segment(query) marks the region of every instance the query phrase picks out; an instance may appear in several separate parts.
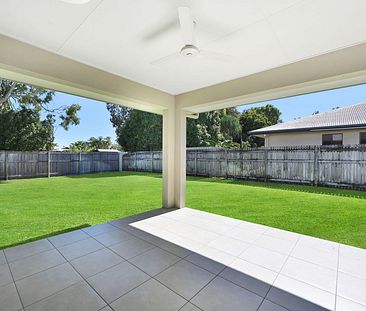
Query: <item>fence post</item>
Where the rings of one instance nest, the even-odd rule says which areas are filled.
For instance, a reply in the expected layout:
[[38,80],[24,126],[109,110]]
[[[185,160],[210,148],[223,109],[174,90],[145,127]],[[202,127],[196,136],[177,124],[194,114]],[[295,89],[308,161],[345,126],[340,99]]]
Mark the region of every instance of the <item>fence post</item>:
[[119,172],[122,172],[123,170],[123,153],[121,152],[119,152]]
[[151,153],[151,172],[153,172],[153,161],[154,157],[152,156],[154,156],[154,152],[152,150]]
[[47,156],[47,177],[50,178],[51,172],[51,156],[50,151],[48,151]]
[[135,157],[134,161],[135,171],[139,170],[137,168],[137,152],[135,152]]
[[195,161],[194,164],[195,162],[194,166],[195,168],[194,175],[197,176],[197,153],[198,153],[196,149],[194,153],[195,156],[194,161]]
[[244,155],[245,153],[243,149],[241,149],[241,178],[244,179]]
[[228,151],[229,150],[225,149],[225,177],[227,180],[228,176]]
[[264,147],[264,179],[266,183],[268,180],[268,148],[266,147]]
[[81,172],[81,163],[82,159],[81,161],[82,157],[82,153],[80,152],[79,151],[78,158],[78,173],[80,176]]
[[4,160],[4,168],[5,176],[5,180],[8,180],[8,153],[6,150],[4,156],[5,157]]
[[316,186],[318,185],[319,181],[319,148],[318,146],[314,146],[314,155],[313,172],[313,185]]

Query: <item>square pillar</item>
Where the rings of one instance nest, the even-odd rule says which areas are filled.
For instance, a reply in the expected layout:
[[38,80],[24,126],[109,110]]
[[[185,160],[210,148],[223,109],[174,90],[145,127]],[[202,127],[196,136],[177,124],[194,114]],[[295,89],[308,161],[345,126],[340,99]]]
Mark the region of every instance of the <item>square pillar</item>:
[[168,208],[181,208],[185,206],[186,176],[186,112],[176,107],[172,107],[163,111],[163,207]]

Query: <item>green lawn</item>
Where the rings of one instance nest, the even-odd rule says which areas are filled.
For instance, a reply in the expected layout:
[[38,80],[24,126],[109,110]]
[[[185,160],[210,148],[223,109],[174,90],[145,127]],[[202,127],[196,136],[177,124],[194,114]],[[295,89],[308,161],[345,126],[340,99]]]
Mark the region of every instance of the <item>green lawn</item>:
[[[81,227],[95,224],[161,207],[161,176],[157,174],[131,173],[109,173],[45,179],[14,180],[0,183],[0,248],[47,236]],[[187,186],[187,206],[193,208],[301,233],[366,248],[366,192],[270,183],[230,181],[190,177]]]

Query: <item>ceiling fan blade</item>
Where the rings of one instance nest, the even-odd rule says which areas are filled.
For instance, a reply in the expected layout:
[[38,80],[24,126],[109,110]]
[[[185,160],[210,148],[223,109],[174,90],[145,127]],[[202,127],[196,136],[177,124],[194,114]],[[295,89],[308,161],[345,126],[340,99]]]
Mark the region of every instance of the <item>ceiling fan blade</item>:
[[222,62],[233,62],[235,57],[228,55],[214,52],[202,50],[200,50],[200,56],[201,56],[205,58]]
[[163,64],[178,58],[181,57],[181,54],[178,52],[171,54],[158,59],[151,62],[149,63],[152,65],[158,65]]
[[193,45],[195,44],[194,35],[194,22],[192,17],[190,8],[186,7],[179,7],[178,10],[179,19],[181,30],[185,46],[186,45]]

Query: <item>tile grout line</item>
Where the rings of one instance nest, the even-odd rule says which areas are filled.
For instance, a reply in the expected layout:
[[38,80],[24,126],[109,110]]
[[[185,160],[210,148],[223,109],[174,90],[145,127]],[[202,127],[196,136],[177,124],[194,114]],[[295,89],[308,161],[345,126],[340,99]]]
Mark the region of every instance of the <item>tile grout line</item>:
[[[186,259],[189,255],[188,254],[185,258],[181,258],[196,266],[207,271],[208,272],[215,275],[213,279],[197,292],[188,302],[192,303],[194,305],[191,301],[198,293],[215,279],[218,277],[219,277],[232,284],[250,292],[264,299],[263,300],[266,298],[261,296],[249,289],[239,285],[233,282],[232,281],[220,276],[220,274],[227,268],[231,268],[226,265],[221,264],[225,267],[216,274],[200,266],[199,266],[192,262]],[[247,243],[251,245],[256,241],[261,238],[264,234],[265,231],[269,230],[269,228],[264,231],[264,232],[260,233],[258,233],[259,235],[260,236],[251,243]],[[218,262],[207,257],[196,252],[191,252],[197,254],[215,262]],[[174,292],[180,296],[185,299],[184,297],[177,293],[173,290],[162,284],[163,285]],[[124,230],[120,228],[119,229],[129,233],[131,233],[126,230]],[[241,259],[241,258],[231,255],[234,257],[236,257],[236,259]],[[169,268],[173,266],[179,262],[179,261],[177,262],[171,266]],[[144,232],[142,229],[135,228]],[[145,232],[149,234],[152,235],[151,233]],[[162,283],[158,280],[156,280],[160,283]],[[295,247],[296,246],[296,242],[294,246]],[[158,227],[154,226],[155,227],[159,229]],[[195,241],[191,240],[194,242],[197,242]],[[142,271],[145,273],[144,271],[140,269]],[[163,272],[163,271],[159,273],[159,274]],[[177,245],[180,247],[182,246]],[[153,277],[152,277],[152,278],[156,279]],[[142,239],[144,238],[139,238]],[[260,307],[261,303],[259,306]]]
[[[106,305],[106,306],[110,306],[109,305],[105,299],[99,295],[99,294],[89,283],[76,269],[63,255],[60,251],[56,248],[59,253],[67,262],[72,268],[82,279],[85,282],[91,287],[96,294],[98,296],[103,300]],[[65,290],[65,288],[57,292],[58,293],[64,290]],[[55,293],[51,295],[47,297],[47,298],[51,296],[57,294]],[[50,240],[49,242],[53,245],[53,244]],[[78,283],[75,283],[70,286],[74,285]],[[42,300],[45,299],[44,297]]]
[[[185,259],[172,253],[170,254],[172,254],[179,258],[179,260],[164,269],[154,276],[149,275],[148,273],[137,266],[133,263],[128,260],[131,259],[141,255],[151,250],[152,249],[149,249],[139,254],[128,259],[123,258],[123,257],[116,253],[113,249],[109,249],[106,245],[106,249],[107,248],[114,253],[139,270],[148,276],[149,276],[149,279],[148,279],[142,283],[131,289],[122,295],[110,302],[109,306],[116,301],[147,282],[152,279],[153,279],[163,286],[182,298],[186,301],[188,302],[188,300],[158,280],[155,277],[160,274],[167,270],[179,262],[183,261]],[[164,251],[169,252],[165,250],[154,244],[155,248],[159,248]],[[113,267],[111,267],[95,274],[96,275]],[[188,254],[186,257],[189,256]],[[154,243],[149,243],[152,244]]]
[[340,259],[340,244],[338,244],[338,253],[337,262],[336,279],[335,296],[335,302],[334,309],[335,311],[337,310],[337,306],[338,290],[338,281],[339,275]]
[[[264,300],[268,300],[277,305],[279,304],[267,299],[267,297],[271,289],[274,288],[274,284],[276,281],[278,277],[281,273],[282,269],[283,269],[287,262],[290,257],[290,255],[293,251],[297,245],[301,237],[300,235],[296,241],[295,245],[293,246],[286,259],[281,267],[280,271],[277,274],[275,278],[269,288],[263,300],[258,309],[260,308]],[[279,306],[283,307],[282,305]],[[287,309],[286,306],[285,308]]]
[[[173,253],[168,250],[162,248],[161,245],[165,244],[165,243],[157,245],[158,244],[153,243],[146,239],[142,238],[142,237],[116,226],[112,224],[108,223],[109,224],[115,228],[122,231],[132,235],[133,236],[150,244],[157,248],[159,248],[180,258],[182,259],[178,260],[178,261],[164,270],[158,273],[156,276],[158,275],[167,269],[168,269],[176,264],[181,261],[184,260],[188,261],[186,258],[192,254],[196,253],[196,254],[200,255],[200,254],[194,251],[184,257],[178,256],[174,253]],[[99,243],[105,248],[103,249],[108,249],[114,253],[116,252],[112,251],[109,247],[119,243],[126,242],[130,239],[117,242],[112,244],[108,246],[106,246],[102,243],[101,243],[88,233],[81,229],[78,230],[81,230],[91,238],[92,238]],[[219,274],[226,268],[229,266],[223,265],[225,266],[219,273],[215,274],[214,278],[201,289],[197,294],[190,299],[192,299],[204,288],[215,279],[218,277],[222,278]],[[280,271],[282,271],[283,266],[285,265],[291,255],[291,253],[297,244],[299,240],[299,237],[291,251],[287,256],[286,260],[282,266]],[[74,270],[75,270],[70,261],[66,259],[60,252],[58,248],[56,247],[49,241],[53,247],[57,250],[66,261],[68,263],[72,266]],[[48,249],[35,254],[18,259],[18,260],[22,260],[22,259],[31,257],[36,255],[47,251],[51,251],[53,249]],[[87,238],[76,241],[60,246],[60,248],[69,245],[82,241],[88,238],[87,236]],[[102,249],[97,250],[78,257],[71,259],[73,260],[101,250]],[[152,278],[157,281],[161,284],[168,288],[170,290],[174,292],[174,291],[157,280],[154,278],[156,277],[150,277],[149,281]],[[190,250],[186,248],[169,241],[166,242],[168,242],[182,248],[183,249],[187,249],[188,251]],[[213,273],[212,272],[191,262],[190,263],[192,264],[211,273]],[[224,279],[235,285],[243,288],[246,290],[251,291],[241,286],[223,278]],[[130,259],[131,259],[144,253],[150,250],[151,250],[151,248],[133,257],[129,258]],[[9,263],[4,252],[4,255],[8,265],[10,272],[11,272]],[[42,300],[56,294],[64,289],[61,290],[51,295],[41,299]],[[81,276],[84,281],[90,286],[94,289],[86,280],[83,276]],[[111,268],[115,266],[116,265],[113,266],[108,268],[95,274],[93,275],[95,275]],[[273,286],[271,284],[270,288],[265,296],[265,298],[268,294],[268,293]],[[265,232],[264,232],[260,234],[260,236],[255,241],[265,234]],[[230,254],[228,254],[236,258],[240,258],[241,259],[239,256],[235,256]],[[41,272],[55,267],[56,266],[40,271]],[[250,245],[254,245],[254,240],[252,243],[247,243]],[[117,253],[116,253],[118,256],[125,260],[125,259]],[[178,295],[186,300],[188,300],[177,293],[176,293]],[[323,267],[323,266],[313,263],[311,263],[318,266]],[[338,266],[339,264],[339,252],[338,254]],[[280,273],[281,272],[278,272],[275,281]],[[137,228],[135,228],[143,232],[145,232],[145,231],[142,230]],[[146,232],[148,234],[154,236],[154,235],[148,232]],[[338,279],[338,268],[337,270],[337,281]],[[223,234],[222,232],[221,236],[225,236],[224,232]],[[147,273],[141,269],[137,268],[145,273]],[[75,283],[69,286],[69,287],[74,285],[78,283]],[[106,233],[109,231],[100,233],[101,234]],[[311,285],[305,282],[301,282],[309,285]],[[126,260],[128,262],[132,264],[133,265],[129,260]],[[20,300],[21,300],[20,296],[18,291],[18,293]],[[209,258],[203,255],[201,255],[205,257],[209,259]],[[185,237],[183,237],[186,239],[191,240]],[[235,225],[236,228],[239,225]],[[13,281],[15,285],[14,277]],[[163,239],[159,237],[158,237],[156,238]],[[304,260],[302,261],[309,262],[305,260]],[[63,262],[59,265],[64,264]],[[143,283],[139,285],[140,287]],[[225,253],[227,252],[221,251]],[[272,271],[274,270],[268,269]],[[14,262],[17,261],[16,259]],[[108,302],[107,305],[109,306]],[[301,257],[300,260],[302,260]],[[121,263],[116,264],[117,265]],[[158,216],[160,215],[155,215]],[[269,230],[268,228],[267,231]],[[76,272],[79,274],[77,271]],[[336,297],[337,299],[337,294]],[[101,298],[104,300],[102,297]]]
[[[148,281],[152,279],[153,279],[163,286],[182,298],[186,301],[187,301],[185,305],[189,302],[190,303],[197,307],[197,306],[190,301],[204,288],[209,284],[217,277],[219,277],[219,274],[228,266],[224,265],[223,264],[224,267],[216,274],[185,259],[189,256],[196,252],[193,252],[189,254],[184,257],[177,256],[176,254],[172,253],[170,254],[172,254],[180,258],[178,261],[164,269],[154,276],[152,276],[148,274],[143,270],[137,266],[133,263],[128,260],[138,256],[139,256],[145,252],[135,256],[128,259],[126,259],[126,261],[141,271],[145,274],[147,274],[150,278],[124,294],[120,296],[111,302],[111,304],[117,300],[124,296],[133,290],[139,287]],[[206,271],[214,275],[214,277],[202,288],[190,299],[188,300],[180,294],[178,293],[174,290],[170,288],[159,280],[155,278],[157,276],[182,261],[186,261],[193,265]],[[234,283],[230,281],[228,281],[234,285],[239,286]],[[160,247],[155,245],[156,247],[161,249]],[[110,250],[115,253],[111,248]],[[162,249],[163,250],[169,252],[169,251]],[[146,251],[146,252],[150,250],[152,249],[150,249]],[[202,309],[198,307],[200,310]],[[184,304],[182,307],[183,308]]]
[[[21,297],[19,293],[19,290],[14,278],[13,274],[10,267],[7,256],[4,250],[3,252],[6,262],[8,268],[15,288],[20,302],[23,310],[24,308],[24,304]],[[7,284],[8,285],[11,283]]]

